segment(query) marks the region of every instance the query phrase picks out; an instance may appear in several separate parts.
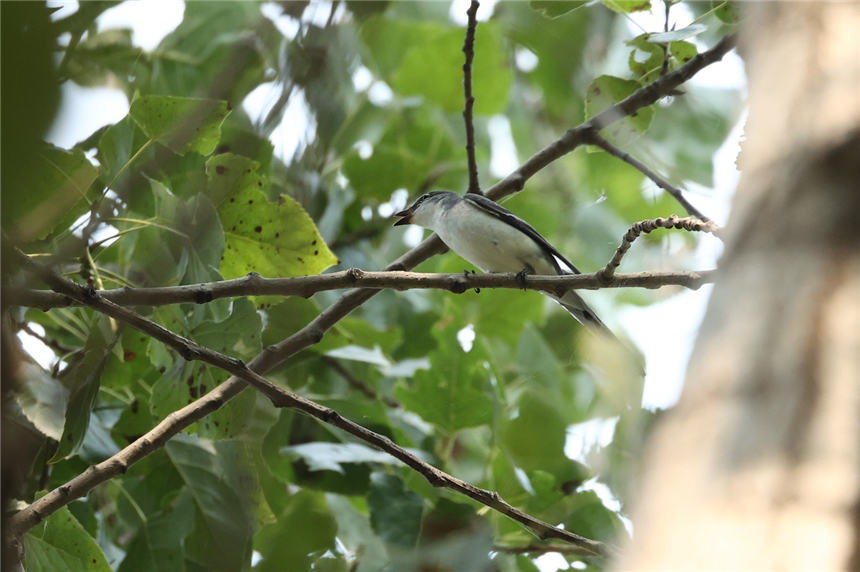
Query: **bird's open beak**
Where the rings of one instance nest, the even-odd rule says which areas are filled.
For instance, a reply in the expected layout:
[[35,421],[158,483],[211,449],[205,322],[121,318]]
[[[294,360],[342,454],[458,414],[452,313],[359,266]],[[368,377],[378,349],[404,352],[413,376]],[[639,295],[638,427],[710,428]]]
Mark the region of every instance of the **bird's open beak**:
[[398,212],[393,215],[395,217],[403,217],[396,222],[395,222],[393,226],[407,225],[412,223],[412,216],[414,212],[414,208],[409,208],[402,211]]

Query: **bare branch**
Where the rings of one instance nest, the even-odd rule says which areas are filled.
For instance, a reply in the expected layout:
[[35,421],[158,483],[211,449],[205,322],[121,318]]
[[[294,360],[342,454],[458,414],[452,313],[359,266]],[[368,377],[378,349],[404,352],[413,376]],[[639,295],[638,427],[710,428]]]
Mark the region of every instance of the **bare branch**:
[[622,243],[617,249],[612,258],[604,268],[599,271],[595,275],[599,281],[604,281],[608,284],[617,279],[615,271],[620,264],[623,257],[637,238],[644,233],[649,233],[659,228],[672,228],[703,232],[714,234],[721,230],[713,222],[687,218],[680,218],[676,215],[672,215],[666,219],[660,218],[642,221],[634,224],[623,237]]
[[[307,298],[321,291],[361,288],[374,290],[391,289],[402,291],[413,289],[440,289],[459,294],[475,288],[532,290],[553,292],[576,289],[627,288],[636,287],[654,289],[666,286],[681,286],[693,289],[713,280],[707,271],[643,272],[619,275],[607,283],[596,274],[531,276],[525,286],[518,282],[515,274],[506,273],[488,274],[435,274],[408,272],[367,272],[355,268],[330,274],[291,278],[265,278],[253,273],[238,279],[190,285],[150,288],[125,288],[97,291],[101,297],[121,306],[147,306],[152,307],[185,303],[206,303],[219,299],[246,296],[299,296]],[[44,310],[78,304],[75,300],[56,292],[9,287],[2,290],[6,304],[38,308]]]
[[[27,513],[9,520],[20,523],[9,531],[26,531],[43,518],[102,483],[124,472],[132,465],[163,446],[170,438],[219,408],[246,388],[247,384],[237,377],[232,377],[195,402],[171,414],[145,435],[109,459],[95,466],[36,501],[26,509]],[[711,49],[698,55],[678,69],[662,77],[578,127],[570,130],[561,138],[536,154],[510,175],[489,189],[485,195],[495,200],[521,190],[528,179],[554,161],[585,143],[585,132],[602,128],[665,96],[705,67],[721,59],[736,44],[735,34],[725,37]],[[298,352],[318,342],[326,331],[359,306],[374,296],[379,290],[360,289],[348,292],[313,320],[304,328],[276,345],[268,347],[248,364],[248,369],[262,374]],[[389,271],[401,271],[411,269],[432,256],[448,250],[435,233],[385,268]]]
[[465,101],[463,115],[465,123],[467,160],[468,161],[469,183],[467,193],[481,193],[478,175],[478,170],[475,152],[475,132],[473,120],[473,108],[475,99],[472,92],[472,64],[474,57],[474,44],[477,25],[477,12],[479,5],[478,0],[472,0],[470,7],[467,12],[468,20],[464,45],[462,50],[465,55],[465,62],[463,66],[464,78],[463,82]]
[[[335,411],[281,388],[249,369],[243,362],[202,346],[170,331],[145,317],[102,298],[97,291],[68,280],[54,271],[35,262],[18,250],[17,255],[24,267],[44,280],[54,289],[75,300],[124,323],[170,346],[187,360],[202,361],[219,368],[254,387],[269,398],[275,406],[295,409],[341,429],[387,453],[421,474],[435,487],[449,488],[467,496],[534,530],[542,538],[553,538],[565,541],[579,548],[578,554],[607,556],[615,551],[601,543],[552,526],[523,512],[502,500],[498,493],[475,487],[436,468],[396,445],[387,437],[378,434],[342,417]],[[80,475],[36,501],[9,519],[7,525],[10,534],[18,537],[74,498],[82,496],[97,485],[126,471],[130,463],[115,458],[132,448],[134,444],[118,455],[98,465],[92,466]],[[143,437],[141,449],[152,442]]]
[[611,155],[616,157],[629,164],[641,172],[660,187],[666,191],[678,201],[690,215],[707,222],[711,220],[689,202],[680,189],[672,185],[667,181],[644,164],[627,153],[619,149],[610,143],[597,132],[592,132],[589,136],[589,143],[599,147]]

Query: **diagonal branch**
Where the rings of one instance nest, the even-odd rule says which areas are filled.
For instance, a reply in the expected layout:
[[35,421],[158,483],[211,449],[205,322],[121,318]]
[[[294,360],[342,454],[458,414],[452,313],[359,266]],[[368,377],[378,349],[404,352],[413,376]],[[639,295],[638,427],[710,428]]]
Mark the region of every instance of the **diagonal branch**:
[[[578,289],[621,288],[659,288],[665,286],[682,286],[696,290],[701,284],[712,281],[707,271],[646,272],[617,275],[610,284],[593,274],[531,276],[525,285],[516,279],[516,275],[507,273],[466,275],[462,273],[432,274],[409,272],[366,272],[356,268],[346,270],[329,274],[290,278],[265,278],[255,273],[237,279],[181,286],[142,288],[123,288],[97,291],[101,297],[123,307],[144,306],[153,307],[185,303],[204,304],[218,299],[248,296],[300,296],[306,298],[323,291],[362,288],[377,290],[390,289],[401,291],[413,289],[440,289],[459,294],[474,288],[550,291]],[[9,287],[1,291],[6,304],[47,309],[79,304],[75,300],[53,291]]]
[[711,220],[702,213],[688,201],[681,190],[671,184],[644,164],[629,154],[619,149],[610,143],[597,132],[594,132],[589,135],[589,143],[599,147],[611,155],[629,164],[641,172],[646,176],[676,199],[690,215],[707,222]]
[[470,7],[467,12],[468,22],[463,50],[465,57],[465,62],[463,66],[464,78],[463,82],[465,101],[463,116],[465,122],[466,140],[466,147],[469,177],[469,184],[467,193],[481,193],[478,175],[478,170],[475,152],[475,132],[473,120],[473,108],[475,99],[472,93],[472,64],[474,57],[474,46],[477,23],[477,12],[479,5],[478,0],[472,0]]
[[[433,486],[452,489],[490,507],[533,530],[543,539],[553,538],[565,541],[578,548],[577,554],[603,556],[609,556],[615,550],[603,544],[555,527],[523,512],[502,500],[498,493],[475,487],[434,467],[395,444],[389,439],[340,416],[336,411],[281,388],[248,368],[241,360],[234,359],[189,340],[134,312],[106,300],[94,289],[80,285],[37,263],[17,250],[16,256],[25,268],[42,279],[53,289],[112,318],[121,321],[175,349],[184,359],[204,362],[219,368],[252,386],[269,398],[275,406],[296,409],[328,424],[333,425],[391,455],[424,476]],[[18,537],[72,499],[84,495],[96,485],[125,472],[130,464],[129,460],[119,459],[115,456],[95,466],[36,501],[9,519],[7,525],[9,533]],[[141,451],[152,443],[144,436],[119,454],[135,449],[139,440]]]
[[[665,75],[578,127],[568,131],[558,140],[536,154],[510,175],[490,188],[485,195],[495,200],[521,190],[528,179],[554,161],[586,142],[584,136],[587,131],[602,129],[613,122],[657,101],[688,80],[699,71],[719,60],[735,46],[736,35],[727,35],[711,49],[698,55],[675,71]],[[29,518],[41,519],[102,483],[125,471],[130,466],[163,446],[170,438],[219,408],[246,388],[247,384],[237,377],[232,377],[195,402],[171,414],[140,439],[97,466],[113,467],[113,472],[92,467],[68,483],[59,487],[34,503],[27,510],[47,498],[55,499],[50,511],[36,512]],[[348,292],[313,320],[304,328],[276,345],[267,348],[248,364],[248,369],[262,374],[300,351],[318,342],[328,329],[376,294],[378,290],[360,289]],[[388,266],[387,271],[401,271],[411,269],[432,256],[447,251],[446,247],[435,233]],[[69,484],[79,479],[87,479],[87,487],[72,493]],[[29,529],[33,524],[28,524],[23,530]]]
[[510,175],[487,190],[484,195],[494,200],[522,190],[526,181],[551,163],[583,144],[587,144],[591,137],[590,133],[599,131],[615,122],[628,116],[670,94],[704,68],[720,60],[736,45],[737,37],[734,33],[722,38],[713,48],[699,54],[674,71],[660,77],[649,85],[639,89],[622,101],[609,107],[583,124],[569,130],[560,138],[534,155]]
[[696,231],[716,234],[721,229],[712,222],[689,218],[679,218],[676,214],[669,217],[646,220],[634,224],[623,237],[622,243],[616,250],[612,258],[603,269],[597,272],[595,276],[599,281],[610,284],[619,277],[614,274],[623,257],[630,248],[633,242],[643,233],[647,234],[659,228],[667,228],[683,229],[691,232]]

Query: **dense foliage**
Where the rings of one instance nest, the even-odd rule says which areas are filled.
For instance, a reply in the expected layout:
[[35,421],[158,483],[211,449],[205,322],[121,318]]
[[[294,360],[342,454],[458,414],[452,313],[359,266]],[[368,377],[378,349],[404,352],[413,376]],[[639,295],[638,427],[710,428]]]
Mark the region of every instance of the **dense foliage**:
[[[83,2],[76,13],[50,24],[44,6],[26,12],[32,49],[39,109],[30,108],[22,88],[8,87],[10,97],[38,121],[7,125],[4,105],[3,238],[81,282],[104,288],[181,285],[239,277],[253,271],[269,277],[303,276],[344,268],[380,269],[409,249],[387,217],[409,197],[431,188],[466,189],[468,179],[462,111],[464,27],[451,23],[448,2],[347,2],[321,3],[187,2],[181,24],[151,52],[133,45],[130,30],[97,30],[94,20],[114,2]],[[316,344],[268,373],[267,377],[396,442],[458,478],[491,491],[538,519],[613,545],[629,535],[622,517],[638,447],[654,414],[641,409],[643,379],[622,359],[597,343],[569,315],[534,292],[483,290],[480,294],[416,290],[380,293],[335,326]],[[439,569],[532,571],[541,553],[513,554],[498,550],[539,540],[522,526],[454,492],[435,488],[414,471],[323,423],[272,404],[249,389],[111,481],[52,515],[24,536],[26,570],[243,570],[381,570]],[[731,29],[731,5],[700,3],[678,6],[700,20],[685,31],[631,30],[628,11],[664,10],[643,0],[596,2],[505,2],[477,27],[473,76],[479,177],[485,187],[518,166],[490,169],[493,130],[506,117],[521,162],[591,115],[683,63]],[[4,414],[19,445],[20,486],[6,494],[28,503],[134,442],[168,415],[212,391],[228,374],[182,357],[150,337],[85,308],[12,308],[5,327],[39,332],[58,359],[50,371],[23,359],[14,388],[4,380]],[[534,225],[585,272],[602,267],[632,222],[682,211],[678,204],[631,167],[602,152],[581,148],[550,165],[504,205]],[[712,158],[736,117],[739,95],[733,90],[686,86],[678,94],[620,123],[606,136],[676,183],[712,184]],[[136,309],[152,320],[200,344],[246,361],[305,326],[343,292],[325,292],[308,299],[266,297]],[[129,115],[66,150],[33,141],[50,122],[57,87],[62,81],[119,87],[131,101]],[[612,443],[575,461],[564,453],[570,427],[591,420],[616,422]],[[298,127],[280,122],[294,101],[304,101],[312,116],[309,136],[292,156],[279,156],[271,141]],[[650,304],[675,292],[621,290],[586,293],[608,322],[620,304]],[[655,233],[624,262],[638,271],[665,264],[665,233]],[[420,265],[421,272],[461,272],[470,266],[451,252]],[[687,269],[696,237],[673,241],[672,268]],[[258,118],[243,103],[251,91],[268,84],[270,104]],[[4,2],[4,101],[7,91],[7,12]],[[5,284],[31,282],[5,265]],[[59,65],[37,55],[50,44]],[[7,151],[7,137],[21,137],[19,147]]]

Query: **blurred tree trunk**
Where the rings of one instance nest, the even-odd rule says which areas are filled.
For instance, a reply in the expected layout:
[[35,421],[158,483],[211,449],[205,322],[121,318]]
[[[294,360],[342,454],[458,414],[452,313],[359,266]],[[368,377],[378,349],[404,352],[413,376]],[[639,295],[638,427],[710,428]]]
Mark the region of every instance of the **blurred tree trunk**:
[[638,508],[634,509],[634,539],[619,569],[816,570],[860,570],[860,63],[860,3],[776,3],[749,5],[741,50],[747,64],[750,112],[740,164],[743,174],[736,198],[721,270],[689,369],[684,396],[656,431],[645,456]]

